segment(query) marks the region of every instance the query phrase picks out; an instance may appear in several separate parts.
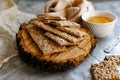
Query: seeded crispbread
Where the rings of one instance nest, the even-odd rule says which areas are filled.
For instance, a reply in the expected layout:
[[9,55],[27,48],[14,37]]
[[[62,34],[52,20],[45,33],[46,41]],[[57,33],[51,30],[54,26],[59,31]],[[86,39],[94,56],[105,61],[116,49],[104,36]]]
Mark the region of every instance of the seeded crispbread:
[[41,30],[35,27],[28,27],[27,29],[32,38],[35,42],[39,48],[40,48],[44,55],[52,54],[55,53],[62,52],[66,51],[66,47],[62,47],[56,44],[50,40],[46,37],[44,36],[46,35],[43,35],[42,31],[39,31]]
[[102,61],[104,62],[100,62],[99,64],[92,64],[91,68],[92,78],[94,80],[120,80],[120,75],[119,71],[117,67],[117,64],[111,61]]

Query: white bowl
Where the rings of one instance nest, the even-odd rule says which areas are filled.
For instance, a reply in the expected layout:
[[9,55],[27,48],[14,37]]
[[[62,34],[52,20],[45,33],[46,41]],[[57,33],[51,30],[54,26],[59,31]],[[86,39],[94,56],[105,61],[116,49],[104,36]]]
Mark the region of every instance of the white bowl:
[[[97,37],[103,37],[107,36],[111,31],[112,33],[113,27],[114,29],[115,23],[117,18],[116,15],[110,12],[104,11],[94,11],[92,12],[88,12],[82,15],[82,25],[87,28]],[[89,18],[93,16],[101,16],[106,17],[112,20],[112,22],[104,23],[95,23],[87,22],[88,17]]]

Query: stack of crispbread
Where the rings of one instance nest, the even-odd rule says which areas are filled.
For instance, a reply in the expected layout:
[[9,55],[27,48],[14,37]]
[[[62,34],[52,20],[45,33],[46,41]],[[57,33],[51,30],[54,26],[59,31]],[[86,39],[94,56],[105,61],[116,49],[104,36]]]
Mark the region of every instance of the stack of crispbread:
[[91,49],[94,47],[96,42],[95,41],[94,37],[88,30],[84,29],[78,24],[74,22],[68,21],[64,18],[55,16],[38,16],[37,18],[33,19],[27,24],[22,24],[19,31],[16,36],[17,40],[17,44],[21,58],[27,63],[35,67],[45,71],[62,71],[70,68],[79,64],[81,60],[83,60],[86,55],[90,53]]

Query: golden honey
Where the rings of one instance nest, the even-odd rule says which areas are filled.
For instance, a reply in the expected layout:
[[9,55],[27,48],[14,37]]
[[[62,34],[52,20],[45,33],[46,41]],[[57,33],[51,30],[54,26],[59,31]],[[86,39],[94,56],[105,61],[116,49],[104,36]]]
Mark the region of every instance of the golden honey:
[[102,16],[93,16],[89,18],[88,17],[87,21],[93,23],[107,23],[112,21],[112,20],[106,17]]

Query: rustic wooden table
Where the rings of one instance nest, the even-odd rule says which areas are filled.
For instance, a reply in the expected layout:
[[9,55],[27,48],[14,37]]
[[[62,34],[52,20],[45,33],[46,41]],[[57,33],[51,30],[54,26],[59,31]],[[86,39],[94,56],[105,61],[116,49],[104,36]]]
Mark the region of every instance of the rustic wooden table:
[[[97,38],[97,43],[95,48],[91,53],[90,55],[86,57],[84,61],[83,61],[76,67],[70,70],[63,72],[57,73],[53,73],[41,72],[34,69],[27,65],[18,58],[20,57],[17,57],[9,61],[9,63],[5,64],[5,65],[0,71],[0,80],[91,80],[90,68],[91,64],[95,63],[99,63],[97,62],[102,61],[105,55],[120,55],[120,44],[119,44],[116,46],[115,47],[111,53],[105,53],[103,50],[112,43],[115,42],[114,38],[115,38],[119,35],[120,35],[120,16],[120,0],[102,0],[98,1],[96,0],[92,0],[93,4],[97,10],[105,10],[110,11],[114,13],[118,16],[118,21],[117,19],[116,25],[112,33],[107,36],[108,37],[101,38]],[[15,0],[20,10],[24,11],[25,12],[36,14],[40,12],[44,6],[46,4],[47,0]]]

